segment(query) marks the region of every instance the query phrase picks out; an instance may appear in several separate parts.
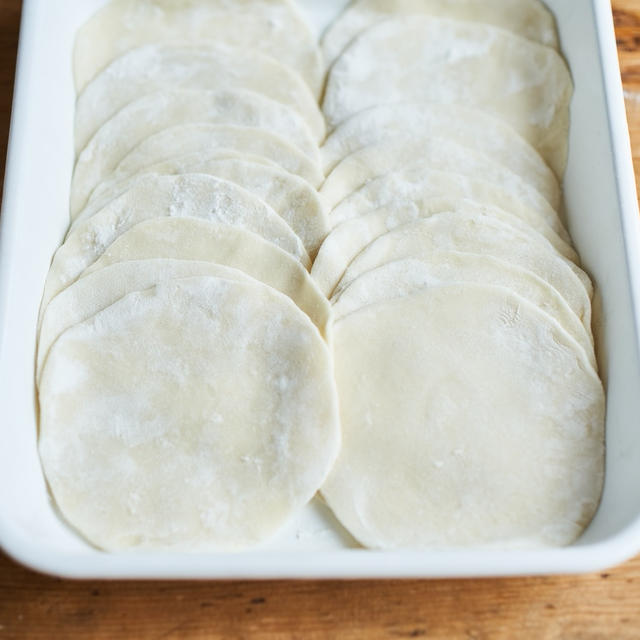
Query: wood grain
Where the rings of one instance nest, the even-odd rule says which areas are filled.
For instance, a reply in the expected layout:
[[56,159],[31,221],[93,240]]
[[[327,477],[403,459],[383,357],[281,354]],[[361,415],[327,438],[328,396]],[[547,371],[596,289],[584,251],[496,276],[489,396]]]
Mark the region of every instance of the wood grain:
[[621,73],[625,90],[628,117],[636,175],[640,175],[640,4],[639,0],[616,0],[613,4],[613,11],[621,68]]
[[312,640],[326,638],[345,640],[372,640],[383,638],[467,639],[636,640],[640,637],[640,559],[614,571],[590,576],[499,580],[428,581],[315,582],[143,583],[74,582],[38,577],[6,561],[0,561],[0,625],[0,637],[8,639],[106,638],[157,639],[239,639],[244,638]]
[[9,126],[13,93],[13,84],[18,42],[21,2],[12,0],[0,0],[0,189],[4,184],[4,168],[9,130]]
[[[383,638],[467,639],[640,640],[640,557],[612,571],[585,576],[497,580],[326,582],[191,582],[74,582],[39,576],[19,566],[0,554],[0,640],[97,638],[168,639],[319,639],[364,640]],[[636,166],[640,169],[640,0],[615,0],[614,9]],[[20,7],[19,0],[0,0],[0,164],[4,162],[9,119]]]

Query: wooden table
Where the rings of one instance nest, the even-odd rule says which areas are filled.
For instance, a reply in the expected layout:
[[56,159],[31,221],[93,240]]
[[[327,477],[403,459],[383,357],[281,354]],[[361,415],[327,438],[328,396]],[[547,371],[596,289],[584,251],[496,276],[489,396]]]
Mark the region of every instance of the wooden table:
[[[610,571],[587,576],[513,579],[472,580],[335,582],[237,582],[217,583],[73,582],[39,576],[19,566],[0,554],[0,639],[30,639],[63,640],[77,638],[186,639],[297,638],[308,640],[323,638],[370,640],[377,638],[464,638],[468,640],[495,639],[621,640],[640,639],[640,557]],[[637,173],[640,177],[640,0],[614,0],[614,7]],[[0,0],[0,155],[4,163],[20,9],[20,0]]]

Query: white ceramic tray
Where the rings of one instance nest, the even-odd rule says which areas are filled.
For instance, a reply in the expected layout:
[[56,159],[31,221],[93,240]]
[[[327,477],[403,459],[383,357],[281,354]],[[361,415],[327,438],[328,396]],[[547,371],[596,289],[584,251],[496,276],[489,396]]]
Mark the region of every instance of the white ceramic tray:
[[[72,168],[72,126],[74,99],[71,70],[71,53],[75,30],[105,0],[25,0],[0,235],[0,546],[17,561],[43,572],[72,577],[139,578],[433,577],[585,572],[616,564],[640,551],[640,365],[638,344],[640,288],[640,223],[609,0],[548,0],[558,22],[562,45],[575,81],[569,162],[565,185],[569,227],[587,269],[596,280],[597,339],[601,369],[608,390],[606,483],[602,503],[594,520],[578,542],[567,548],[527,552],[519,551],[378,552],[359,549],[320,504],[312,504],[279,538],[260,550],[235,554],[106,554],[89,546],[60,520],[47,493],[36,449],[37,427],[33,375],[36,319],[43,285],[52,255],[67,227],[68,191]],[[307,0],[300,3],[319,33],[345,4],[346,0]]]

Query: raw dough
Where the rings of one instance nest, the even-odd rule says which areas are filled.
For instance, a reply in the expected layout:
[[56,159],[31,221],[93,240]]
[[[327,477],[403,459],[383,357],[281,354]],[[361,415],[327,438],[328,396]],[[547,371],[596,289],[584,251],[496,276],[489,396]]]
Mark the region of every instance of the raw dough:
[[[125,261],[163,258],[168,259],[205,261],[212,262],[237,269],[287,295],[310,317],[329,342],[331,334],[331,310],[327,299],[319,290],[310,275],[300,262],[273,244],[248,231],[194,218],[177,218],[164,217],[151,219],[136,225],[118,237],[105,251],[100,258],[84,271],[81,277],[97,271],[109,265]],[[51,290],[50,298],[66,287],[61,286],[57,291]]]
[[[173,125],[195,123],[224,124],[256,127],[278,134],[295,144],[314,164],[319,164],[319,151],[307,125],[294,110],[252,91],[242,90],[228,90],[214,91],[177,89],[153,93],[142,97],[124,107],[111,119],[102,125],[78,157],[71,185],[71,209],[76,212],[85,204],[93,189],[114,170],[123,158],[146,138]],[[173,147],[173,154],[187,152],[180,144]]]
[[299,112],[309,126],[317,140],[321,141],[325,134],[325,124],[314,96],[298,74],[258,51],[228,47],[176,47],[154,44],[132,50],[115,60],[88,84],[79,96],[76,104],[75,125],[75,143],[76,153],[82,150],[94,133],[121,108],[140,97],[158,90],[177,89],[248,89],[258,92]]
[[358,113],[341,123],[324,143],[320,151],[323,170],[327,174],[346,156],[367,146],[387,140],[414,142],[438,135],[488,155],[496,162],[508,168],[539,191],[553,204],[561,200],[561,190],[557,178],[535,149],[514,130],[500,120],[478,110],[455,105],[440,105],[433,103],[401,103],[370,108]]
[[335,321],[368,305],[408,295],[416,291],[436,286],[465,283],[493,285],[507,288],[526,299],[556,320],[581,346],[595,373],[597,366],[592,337],[561,295],[546,282],[531,272],[499,259],[486,255],[450,251],[446,252],[435,251],[419,260],[407,259],[390,262],[364,273],[351,282],[332,302]]
[[387,18],[407,14],[419,15],[424,14],[440,17],[451,18],[494,25],[544,45],[557,48],[558,42],[554,18],[547,8],[537,0],[358,0],[350,5],[335,21],[325,33],[321,44],[327,66],[331,65],[350,42],[365,29]]
[[531,271],[554,287],[564,298],[586,328],[590,331],[592,285],[587,275],[574,264],[561,257],[545,240],[523,232],[504,222],[479,211],[475,213],[442,213],[400,226],[374,240],[349,264],[336,290],[337,294],[359,275],[392,260],[426,257],[435,250],[451,250],[490,255]]
[[[324,177],[318,165],[314,164],[301,152],[280,136],[255,127],[244,127],[225,125],[191,124],[171,127],[148,137],[126,155],[119,163],[112,173],[104,177],[93,191],[99,193],[102,184],[109,185],[146,170],[149,166],[172,159],[179,156],[197,153],[207,154],[211,157],[238,157],[245,156],[260,157],[262,162],[276,164],[285,170],[301,177],[315,187],[323,181]],[[80,215],[84,206],[72,203],[71,214],[72,221]]]
[[241,283],[208,276],[170,281],[142,292],[133,292],[111,306],[65,332],[52,347],[42,375],[39,449],[49,486],[64,517],[92,543],[106,550],[137,549],[168,549],[185,552],[247,548],[270,537],[312,498],[328,473],[340,446],[337,407],[330,354],[318,331],[287,297],[259,283]]
[[112,0],[90,18],[77,32],[74,50],[74,72],[76,89],[79,93],[96,74],[124,52],[145,44],[158,43],[190,45],[215,43],[246,49],[255,48],[272,56],[282,63],[295,69],[305,80],[318,98],[321,92],[324,78],[324,66],[316,39],[292,1],[287,0],[147,0]]
[[123,175],[116,171],[107,179],[103,181],[94,189],[85,206],[73,217],[70,228],[101,210],[104,206],[117,197],[136,181],[139,177],[149,173],[153,173],[165,175],[174,175],[186,173],[207,173],[201,171],[183,170],[190,163],[202,162],[203,157],[214,161],[241,160],[273,167],[279,166],[265,157],[249,154],[222,148],[224,149],[214,149],[206,154],[197,152],[176,156],[166,160],[142,167],[134,173]]
[[288,252],[305,266],[310,266],[310,260],[300,240],[286,223],[263,202],[234,183],[202,174],[190,174],[179,176],[161,176],[147,173],[132,188],[110,203],[103,210],[74,227],[54,256],[46,282],[43,297],[43,309],[56,293],[76,280],[83,270],[95,262],[117,238],[135,225],[146,220],[166,216],[174,218],[199,218],[252,231]]
[[594,514],[600,498],[603,479],[604,393],[600,382],[576,342],[554,320],[522,298],[503,288],[467,284],[427,289],[411,295],[367,307],[340,320],[335,327],[335,365],[343,433],[342,451],[321,491],[337,517],[363,545],[380,548],[490,546],[502,549],[568,544],[575,540]]
[[[257,158],[245,160],[240,155],[236,158],[222,158],[201,153],[195,153],[173,159],[144,168],[144,172],[166,175],[196,173],[212,175],[237,184],[265,202],[270,207],[288,224],[302,241],[310,256],[314,256],[329,230],[327,215],[315,189],[302,179],[270,163],[256,162]],[[104,182],[94,192],[83,212],[76,220],[75,224],[98,211],[108,203],[140,180],[143,174],[136,174],[117,183]]]
[[558,176],[563,176],[566,160],[570,101],[572,93],[571,77],[562,57],[554,50],[488,25],[432,17],[410,16],[386,20],[366,31],[350,45],[332,67],[329,75],[323,106],[329,127],[333,128],[354,113],[379,104],[407,101],[424,101],[476,107],[505,120],[536,148]]
[[241,271],[210,262],[181,260],[152,259],[154,260],[133,260],[114,264],[79,279],[63,290],[51,300],[43,314],[38,341],[36,379],[39,383],[41,371],[51,346],[60,335],[69,328],[93,316],[131,292],[144,290],[168,280],[196,276],[213,276],[229,280],[244,282],[253,282],[251,278]]
[[[395,171],[373,179],[346,198],[329,214],[329,223],[332,228],[346,220],[350,220],[383,206],[421,208],[424,202],[437,198],[465,199],[502,209],[538,228],[541,219],[540,212],[527,207],[520,200],[491,182],[460,174],[432,169],[399,172]],[[549,217],[546,221],[554,225],[553,230],[560,236],[568,238],[568,234],[562,225],[558,225],[557,217]]]
[[539,223],[535,226],[529,221],[521,219],[493,206],[480,204],[463,199],[445,198],[437,198],[422,202],[415,206],[385,206],[337,225],[327,237],[314,261],[311,273],[320,288],[327,296],[331,295],[347,267],[366,246],[385,233],[404,224],[442,213],[457,213],[487,216],[503,221],[525,234],[531,234],[534,238],[541,235],[562,255],[574,261],[578,258],[574,251],[548,228]]
[[367,146],[345,157],[331,172],[320,190],[321,197],[329,211],[345,198],[371,179],[393,172],[403,175],[415,175],[431,169],[455,173],[492,183],[540,214],[555,230],[562,227],[557,212],[560,205],[560,197],[551,202],[542,194],[508,168],[495,162],[486,154],[466,147],[444,137],[435,135],[430,138],[416,141],[400,140],[387,140]]

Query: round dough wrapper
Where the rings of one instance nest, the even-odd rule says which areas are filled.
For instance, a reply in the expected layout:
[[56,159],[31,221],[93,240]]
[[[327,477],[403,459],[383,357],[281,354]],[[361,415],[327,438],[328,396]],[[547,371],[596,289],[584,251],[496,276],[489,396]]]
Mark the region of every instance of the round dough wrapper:
[[[151,219],[133,226],[109,245],[99,259],[81,273],[81,278],[113,264],[135,260],[164,259],[202,261],[210,262],[237,269],[281,292],[294,300],[301,310],[309,316],[325,338],[330,342],[332,316],[329,302],[319,289],[308,272],[299,261],[273,244],[252,233],[239,228],[194,218],[177,218],[164,217]],[[62,286],[57,290],[51,290],[49,300],[66,288]],[[42,311],[47,309],[43,301]]]
[[338,293],[359,275],[385,263],[400,259],[428,257],[435,250],[447,251],[451,250],[490,255],[531,271],[554,287],[590,332],[592,284],[587,275],[578,267],[558,254],[547,242],[493,217],[476,213],[448,213],[436,214],[431,217],[402,225],[382,235],[371,243],[350,263],[334,293]]
[[259,156],[280,166],[285,170],[300,176],[314,186],[318,186],[325,179],[318,163],[312,161],[282,136],[254,126],[218,125],[203,123],[179,125],[165,129],[147,138],[121,160],[117,167],[117,173],[126,175],[137,172],[140,168],[181,155],[192,153],[234,152]]
[[439,144],[441,148],[435,150],[442,154],[447,153],[443,162],[456,162],[455,152],[465,151],[471,156],[460,163],[463,168],[469,160],[484,160],[476,178],[483,171],[488,171],[499,165],[497,177],[507,170],[537,192],[557,211],[563,198],[558,180],[535,149],[507,125],[479,111],[454,105],[410,104],[384,105],[362,111],[344,121],[329,137],[320,151],[324,171],[328,174],[347,158],[366,149],[379,149],[381,144],[391,145],[392,158],[387,159],[385,172],[399,166],[410,165],[425,156],[436,169],[465,173],[461,168],[447,169],[444,165],[433,165],[437,160],[434,156],[434,145]]
[[383,301],[405,296],[417,291],[436,286],[467,283],[493,285],[506,288],[519,295],[549,315],[573,337],[583,350],[595,373],[597,369],[593,338],[561,295],[550,285],[532,272],[491,256],[453,251],[443,252],[436,251],[421,259],[406,259],[390,262],[364,273],[356,278],[331,301],[335,321],[366,306]]
[[414,204],[406,203],[401,206],[393,206],[387,205],[351,219],[335,226],[325,240],[313,264],[312,275],[325,295],[330,296],[343,275],[346,268],[367,245],[385,233],[404,224],[442,213],[458,213],[488,216],[504,221],[524,233],[543,236],[560,254],[576,262],[578,257],[575,251],[568,245],[549,227],[538,219],[523,219],[494,206],[479,204],[470,200],[450,198],[435,198],[418,202]]
[[217,148],[212,150],[207,154],[197,152],[173,156],[166,160],[142,166],[134,173],[121,174],[117,170],[99,184],[92,192],[86,204],[72,219],[70,229],[87,218],[92,216],[134,184],[142,176],[149,173],[153,173],[161,175],[175,175],[187,173],[204,173],[208,175],[206,171],[185,170],[192,162],[195,167],[197,162],[203,164],[205,158],[209,161],[241,160],[273,167],[279,166],[272,161],[264,157],[223,148]]
[[490,546],[502,548],[566,545],[575,540],[592,517],[598,505],[603,481],[604,395],[602,385],[574,340],[551,318],[519,296],[503,288],[467,284],[433,288],[362,309],[335,323],[335,366],[343,434],[341,453],[321,491],[339,520],[364,545],[375,548]]
[[324,80],[324,64],[315,38],[292,0],[189,0],[177,3],[173,0],[112,0],[90,18],[79,30],[76,36],[73,58],[74,74],[76,88],[79,93],[93,77],[113,60],[128,50],[150,43],[163,43],[177,45],[209,44],[213,42],[243,49],[257,49],[272,56],[284,64],[296,70],[308,84],[316,97],[320,96]]
[[71,203],[71,219],[74,220],[80,215],[94,193],[98,196],[104,183],[106,188],[131,176],[145,171],[151,166],[181,156],[192,154],[207,154],[211,157],[260,157],[262,163],[273,163],[302,178],[316,188],[325,180],[319,166],[280,136],[259,128],[228,125],[190,124],[170,127],[148,137],[126,155],[112,172],[103,177],[92,192],[88,202],[83,205],[76,203]]
[[[343,222],[350,220],[384,206],[399,208],[414,207],[420,209],[424,207],[424,203],[436,199],[448,198],[464,199],[499,208],[527,222],[538,229],[543,221],[539,212],[528,207],[523,202],[495,184],[472,176],[432,169],[424,169],[409,171],[393,171],[371,180],[347,197],[329,213],[329,223],[332,228]],[[565,228],[556,224],[555,233],[564,238],[568,237]]]
[[370,28],[353,41],[331,68],[323,104],[329,127],[333,128],[354,113],[378,104],[408,101],[423,101],[479,108],[506,121],[537,149],[558,176],[563,176],[566,160],[570,102],[573,89],[570,74],[562,57],[552,49],[491,26],[454,20],[419,16],[406,16],[386,20]]
[[44,310],[38,338],[36,379],[39,384],[42,369],[51,346],[60,335],[69,328],[93,316],[133,291],[141,291],[171,279],[199,276],[213,276],[229,280],[244,282],[253,282],[252,278],[239,270],[209,262],[184,260],[151,259],[153,260],[132,260],[115,264],[80,278],[53,298]]
[[358,0],[353,3],[341,14],[324,34],[321,45],[327,66],[331,65],[350,42],[363,31],[386,18],[402,15],[419,15],[424,14],[435,17],[451,18],[492,25],[509,31],[538,43],[557,49],[558,40],[553,16],[545,6],[537,0],[485,0],[481,2],[473,0]]
[[[270,163],[257,162],[253,159],[245,160],[240,156],[235,158],[211,156],[207,154],[197,153],[174,158],[145,168],[143,172],[167,175],[197,173],[211,175],[233,182],[262,200],[284,220],[301,240],[310,256],[314,256],[329,230],[327,215],[315,189],[302,179]],[[138,182],[142,174],[136,174],[117,183],[104,182],[94,192],[83,212],[76,219],[75,224],[99,210],[112,200]]]
[[[93,189],[115,169],[124,157],[147,137],[175,125],[194,123],[225,124],[261,128],[279,135],[289,141],[307,155],[312,163],[319,164],[319,151],[307,125],[295,111],[256,92],[236,89],[215,91],[170,89],[146,95],[130,103],[100,127],[79,155],[76,163],[71,186],[71,208],[75,213],[86,203]],[[173,148],[174,154],[188,152],[181,144]]]
[[323,141],[325,134],[325,124],[317,102],[307,86],[297,73],[268,56],[257,51],[230,47],[180,47],[152,44],[129,51],[114,61],[88,84],[79,96],[76,104],[75,127],[76,152],[81,151],[96,131],[120,109],[143,95],[166,89],[248,89],[264,95],[299,112],[313,133],[316,140]]
[[445,138],[435,136],[427,140],[412,141],[400,140],[387,140],[368,146],[346,157],[331,172],[319,192],[327,209],[332,210],[343,200],[372,179],[392,172],[409,179],[423,174],[430,169],[459,174],[491,183],[521,202],[526,207],[537,213],[550,227],[568,238],[557,212],[561,200],[551,203],[539,192],[509,169],[491,160],[486,154],[472,150]]
[[78,278],[83,270],[95,262],[115,240],[129,229],[143,221],[160,217],[185,218],[198,218],[248,230],[268,240],[289,253],[306,267],[310,265],[310,260],[300,240],[282,218],[263,202],[234,183],[210,176],[197,174],[174,176],[162,176],[147,174],[130,189],[99,212],[74,227],[54,256],[45,285],[42,304],[44,309],[51,298]]
[[307,317],[286,297],[265,286],[204,277],[171,281],[142,292],[134,292],[63,334],[52,347],[42,377],[40,391],[41,425],[39,448],[48,483],[64,517],[92,543],[104,549],[166,549],[188,551],[239,549],[256,545],[272,535],[311,499],[331,467],[339,448],[339,431],[329,349]]
[[341,123],[327,139],[320,150],[323,169],[326,175],[346,156],[369,145],[388,140],[413,142],[439,136],[488,155],[496,162],[507,167],[543,194],[551,204],[561,199],[561,189],[557,178],[535,149],[512,128],[500,120],[478,110],[455,105],[441,105],[433,103],[400,103],[373,107],[359,112]]

